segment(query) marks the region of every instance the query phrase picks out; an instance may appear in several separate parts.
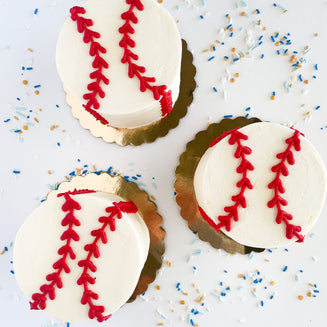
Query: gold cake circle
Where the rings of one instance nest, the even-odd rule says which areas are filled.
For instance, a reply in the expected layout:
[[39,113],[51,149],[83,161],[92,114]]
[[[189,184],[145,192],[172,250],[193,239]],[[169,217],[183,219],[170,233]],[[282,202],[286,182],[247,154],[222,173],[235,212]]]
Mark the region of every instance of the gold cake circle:
[[117,128],[103,124],[97,120],[87,112],[85,110],[81,104],[76,103],[76,100],[68,94],[64,85],[63,87],[66,94],[66,101],[72,109],[73,116],[79,120],[82,127],[89,130],[93,136],[104,138],[102,139],[109,143],[115,143],[122,146],[132,145],[137,146],[146,143],[152,143],[158,138],[167,135],[170,130],[178,126],[180,119],[186,115],[189,106],[193,100],[193,93],[196,87],[195,77],[196,69],[193,63],[193,55],[189,50],[186,41],[182,39],[181,79],[179,96],[174,105],[172,112],[164,119],[142,127],[132,129],[124,128]]

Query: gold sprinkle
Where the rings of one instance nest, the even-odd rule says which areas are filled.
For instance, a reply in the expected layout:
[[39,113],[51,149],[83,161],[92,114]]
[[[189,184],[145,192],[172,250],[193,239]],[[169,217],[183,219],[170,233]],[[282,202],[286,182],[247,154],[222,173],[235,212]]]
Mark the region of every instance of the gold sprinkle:
[[177,20],[176,23],[179,23],[180,21],[181,20]]
[[302,301],[304,299],[303,295],[299,295],[298,298],[298,299]]
[[305,105],[306,104],[302,104],[301,107],[304,107]]
[[35,93],[37,95],[39,95],[40,91],[39,93],[39,90],[35,90],[34,94]]
[[315,33],[314,36],[317,37],[318,37],[318,33]]
[[235,77],[239,78],[238,77],[241,75],[239,73],[235,73]]
[[315,287],[314,284],[310,283],[309,282],[309,286],[314,287]]
[[232,32],[233,32],[234,28],[233,30],[233,27],[230,27],[229,31]]
[[222,43],[218,40],[215,41],[219,44]]
[[186,303],[184,302],[186,301],[182,300],[180,302],[181,305],[184,305]]
[[274,286],[276,284],[274,283],[276,282],[272,281],[271,280],[270,285]]
[[230,80],[231,83],[234,83],[236,81],[234,80],[236,79],[232,78]]
[[184,292],[182,294],[186,296],[188,296],[188,293]]
[[306,84],[309,84],[309,80],[304,80],[305,85]]
[[23,128],[24,130],[28,130],[28,126],[26,125],[24,125]]
[[52,125],[50,128],[51,132],[52,131],[60,126],[56,125]]
[[210,50],[206,49],[202,51],[205,53],[209,51]]
[[243,278],[244,275],[243,274],[239,274],[238,277],[239,278]]
[[270,260],[269,259],[265,259],[266,262],[270,262]]
[[66,178],[64,179],[69,180],[69,177],[67,176],[64,177]]
[[308,292],[307,295],[308,297],[312,297],[312,293],[310,292]]
[[280,42],[278,41],[274,44],[277,46],[281,45],[280,44]]
[[41,113],[43,109],[39,108],[39,110]]
[[157,326],[163,326],[165,324],[161,323],[157,323]]
[[16,116],[13,117],[17,120],[18,120],[20,119]]
[[94,164],[93,163],[92,167],[95,172],[97,169],[96,165]]
[[308,50],[309,48],[309,46],[305,46],[305,48],[303,49]]
[[156,198],[152,195],[150,196],[152,200],[156,200]]
[[48,174],[51,175],[52,174],[51,170],[48,170]]
[[0,254],[1,255],[3,255],[6,251],[4,248],[3,250]]
[[30,48],[26,49],[30,52],[34,52],[34,50]]
[[241,12],[241,16],[245,16],[247,14],[244,12],[245,11]]
[[170,261],[166,261],[166,265],[169,267],[171,267],[171,265],[172,265]]
[[161,288],[160,285],[157,285],[156,288],[158,290],[162,289]]
[[22,82],[25,86],[26,84],[27,86],[28,82],[27,80],[23,80]]
[[270,98],[271,100],[275,100],[275,96],[273,94]]
[[163,0],[158,0],[159,5],[160,4],[163,3]]

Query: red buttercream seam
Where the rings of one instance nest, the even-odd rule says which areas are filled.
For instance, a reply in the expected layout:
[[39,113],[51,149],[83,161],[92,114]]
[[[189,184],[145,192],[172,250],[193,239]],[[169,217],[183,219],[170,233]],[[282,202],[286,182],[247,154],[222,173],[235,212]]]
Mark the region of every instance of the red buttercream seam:
[[62,207],[63,212],[68,212],[60,224],[63,226],[68,226],[61,236],[61,240],[67,242],[57,252],[62,257],[53,264],[54,272],[46,276],[46,280],[50,282],[49,284],[43,284],[40,288],[40,293],[34,293],[31,297],[33,301],[30,301],[30,308],[33,310],[44,310],[46,306],[47,295],[51,301],[55,299],[55,286],[60,290],[63,286],[61,276],[62,272],[69,273],[70,269],[67,263],[68,255],[73,261],[76,257],[76,256],[71,246],[72,241],[79,242],[79,236],[73,227],[76,226],[76,227],[80,226],[80,222],[74,215],[74,211],[82,209],[79,203],[71,198],[70,195],[89,193],[94,192],[87,190],[75,190],[72,192],[61,193],[56,196],[59,197],[64,196],[65,201]]
[[138,60],[138,56],[130,49],[135,47],[135,42],[130,35],[134,34],[135,30],[130,23],[137,24],[138,20],[133,10],[143,11],[144,7],[140,0],[126,0],[126,3],[130,5],[129,9],[120,16],[126,22],[119,28],[119,32],[124,35],[119,44],[120,47],[124,49],[123,56],[121,60],[123,64],[128,63],[128,75],[130,78],[137,77],[140,83],[140,88],[141,92],[145,92],[147,89],[151,91],[155,100],[160,100],[161,110],[162,114],[162,118],[164,118],[172,111],[173,107],[171,91],[172,90],[166,91],[167,87],[166,85],[162,85],[158,86],[150,84],[155,83],[156,79],[153,77],[148,77],[143,75],[146,71],[145,67],[138,65],[134,62]]
[[94,238],[92,243],[85,245],[84,250],[88,253],[86,259],[78,262],[79,267],[83,267],[83,271],[77,282],[78,285],[82,285],[84,289],[81,304],[90,306],[88,314],[90,319],[96,318],[100,322],[107,320],[111,315],[104,316],[105,307],[103,306],[94,304],[94,300],[99,300],[99,295],[89,288],[89,284],[93,285],[96,281],[95,278],[90,275],[89,271],[96,272],[97,268],[92,261],[92,257],[99,258],[100,254],[98,243],[100,240],[105,245],[108,241],[105,229],[109,226],[111,232],[116,230],[115,218],[122,219],[122,213],[133,213],[137,212],[137,208],[132,201],[126,202],[122,201],[118,203],[114,202],[112,207],[106,207],[106,212],[108,212],[110,216],[102,216],[97,220],[103,225],[98,229],[94,230],[90,233]]
[[89,75],[92,81],[92,82],[88,84],[87,89],[91,92],[83,94],[83,98],[88,101],[83,106],[87,112],[88,112],[104,125],[108,125],[108,121],[97,112],[95,110],[100,109],[100,104],[97,97],[104,98],[105,94],[101,86],[101,82],[107,85],[109,84],[109,79],[103,75],[103,70],[109,68],[107,61],[103,58],[102,54],[106,54],[106,49],[98,42],[94,40],[100,38],[100,33],[94,31],[88,28],[93,25],[93,21],[90,19],[88,19],[78,15],[87,13],[86,12],[85,8],[77,6],[70,9],[71,19],[77,23],[77,29],[79,33],[83,34],[83,43],[90,44],[90,48],[89,52],[90,56],[94,57],[92,64],[92,66],[95,70]]
[[238,159],[241,158],[240,164],[236,170],[238,174],[242,174],[242,178],[238,181],[236,185],[240,190],[238,194],[232,196],[231,198],[234,203],[230,206],[223,207],[227,215],[222,215],[218,217],[219,224],[215,224],[205,212],[202,208],[199,207],[199,210],[202,216],[217,232],[221,232],[221,228],[225,227],[227,232],[231,230],[231,222],[233,218],[236,223],[239,219],[238,212],[239,205],[244,208],[247,208],[246,199],[244,195],[246,189],[252,189],[253,185],[247,175],[249,170],[254,170],[253,165],[246,158],[247,155],[251,154],[252,150],[248,147],[241,144],[242,140],[247,140],[249,137],[243,134],[236,129],[223,133],[221,137],[212,142],[211,147],[230,134],[229,142],[230,145],[238,144],[236,150],[233,156]]
[[277,208],[276,223],[279,224],[284,223],[286,228],[286,237],[291,240],[294,236],[298,238],[297,242],[304,242],[304,236],[300,234],[301,230],[302,230],[301,226],[297,226],[288,222],[294,218],[291,214],[283,210],[281,206],[285,206],[288,204],[287,200],[283,198],[280,194],[284,194],[285,190],[281,179],[281,175],[285,176],[285,177],[289,175],[289,172],[286,166],[286,162],[290,165],[295,165],[295,159],[292,150],[293,146],[296,152],[301,150],[300,135],[304,135],[295,129],[293,136],[289,138],[285,141],[288,145],[285,151],[277,154],[276,157],[281,160],[279,163],[271,168],[271,172],[277,173],[274,179],[268,186],[268,188],[274,190],[274,197],[266,204],[270,208]]

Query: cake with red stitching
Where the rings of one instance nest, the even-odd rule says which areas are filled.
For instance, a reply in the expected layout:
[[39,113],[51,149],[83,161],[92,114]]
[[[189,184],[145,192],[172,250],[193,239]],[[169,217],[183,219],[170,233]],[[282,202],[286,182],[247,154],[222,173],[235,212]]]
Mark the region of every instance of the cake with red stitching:
[[88,112],[90,121],[95,119],[103,124],[118,128],[135,128],[147,125],[165,118],[171,112],[179,94],[181,59],[181,38],[175,23],[167,11],[153,0],[88,0],[81,6],[71,8],[69,17],[63,26],[58,39],[56,54],[57,68],[68,96],[74,105],[82,107]]
[[71,192],[60,193],[56,196],[43,202],[29,217],[22,226],[17,234],[14,251],[14,266],[17,282],[29,300],[31,309],[44,310],[51,316],[63,321],[74,322],[95,319],[101,322],[106,320],[130,298],[136,286],[148,254],[149,246],[149,232],[134,203],[123,199],[116,195],[86,190],[75,191]]
[[304,237],[313,226],[320,214],[326,196],[326,173],[324,165],[313,145],[299,131],[273,123],[263,122],[248,125],[244,127],[226,132],[214,141],[199,161],[194,177],[194,188],[201,215],[207,222],[218,233],[222,231],[234,240],[243,245],[262,248],[268,248],[282,246],[295,241],[303,243]]

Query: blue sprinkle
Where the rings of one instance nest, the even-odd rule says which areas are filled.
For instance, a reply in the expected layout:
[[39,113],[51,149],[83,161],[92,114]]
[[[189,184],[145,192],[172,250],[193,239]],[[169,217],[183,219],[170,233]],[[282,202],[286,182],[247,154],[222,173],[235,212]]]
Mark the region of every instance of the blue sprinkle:
[[[38,11],[38,9],[37,7],[34,11],[34,15],[37,15]],[[67,325],[67,327],[68,327],[68,326]]]
[[261,40],[258,44],[258,46],[262,45],[263,42]]
[[57,146],[60,147],[60,142],[57,142]]
[[14,133],[20,133],[22,131],[18,129],[19,130],[14,130]]
[[218,91],[215,86],[214,88],[213,86],[213,90],[217,93]]
[[8,251],[8,249],[5,245],[4,250],[7,251]]
[[249,117],[249,113],[248,112],[245,116],[245,118],[248,118]]
[[252,107],[247,107],[245,110],[245,111],[249,111],[251,108]]
[[285,49],[284,52],[285,55],[288,51],[288,49]]
[[194,325],[194,323],[192,319],[190,319],[190,322],[193,327]]
[[261,41],[263,37],[263,36],[262,34],[259,38],[259,41]]
[[275,90],[274,92],[273,90],[272,95],[275,96],[276,94]]
[[315,79],[317,78],[316,75],[311,76]]
[[224,56],[224,59],[228,60],[230,58],[228,56]]
[[180,284],[180,282],[178,282],[176,286],[177,290],[179,288]]
[[275,42],[275,40],[273,36],[271,36],[272,43],[273,42]]
[[199,18],[204,19],[204,16],[202,15],[199,16],[201,17]]
[[262,60],[264,58],[264,54],[262,54],[261,57]]
[[22,172],[19,170],[13,170],[13,173],[16,174],[20,174]]
[[224,115],[224,118],[232,118],[234,116],[232,115]]
[[321,109],[320,108],[320,106],[318,106],[314,109],[317,110]]
[[225,273],[228,273],[228,271],[226,270],[222,271]]
[[275,7],[278,5],[275,3],[272,5]]
[[33,70],[33,68],[31,67],[27,67],[26,70]]
[[270,297],[270,300],[272,300],[274,296],[272,294]]
[[264,302],[261,300],[260,304],[262,308],[264,306]]
[[231,32],[230,35],[230,37],[233,37],[234,32]]
[[82,173],[83,175],[87,173],[89,171],[87,170],[83,170]]
[[288,268],[288,266],[286,266],[283,268],[283,272],[286,272]]
[[287,248],[283,249],[287,252],[289,251]]
[[315,64],[315,70],[318,70],[318,64]]
[[260,14],[260,11],[261,10],[257,9],[254,11],[258,14]]
[[68,322],[67,321],[66,327],[70,327],[70,323]]
[[303,273],[303,270],[299,270],[300,273]]
[[42,86],[38,84],[39,85],[34,85],[34,88],[38,88]]
[[12,119],[7,119],[3,121],[5,122],[3,123],[6,123],[10,121]]
[[196,270],[197,269],[194,265],[193,268],[193,270]]
[[221,287],[222,285],[223,287],[223,282],[222,281],[219,283]]
[[235,58],[234,57],[233,62],[235,62],[241,59],[239,58]]
[[210,61],[214,59],[216,57],[214,56],[211,57],[207,60]]
[[302,82],[303,80],[301,74],[298,75],[300,76],[298,76],[300,81]]
[[11,272],[9,273],[14,274],[14,271],[12,270],[9,271]]
[[56,104],[56,107],[59,108],[59,106],[60,105]]
[[228,31],[232,26],[232,24],[229,24],[226,28]]
[[280,51],[278,50],[277,49],[277,54],[280,55]]

